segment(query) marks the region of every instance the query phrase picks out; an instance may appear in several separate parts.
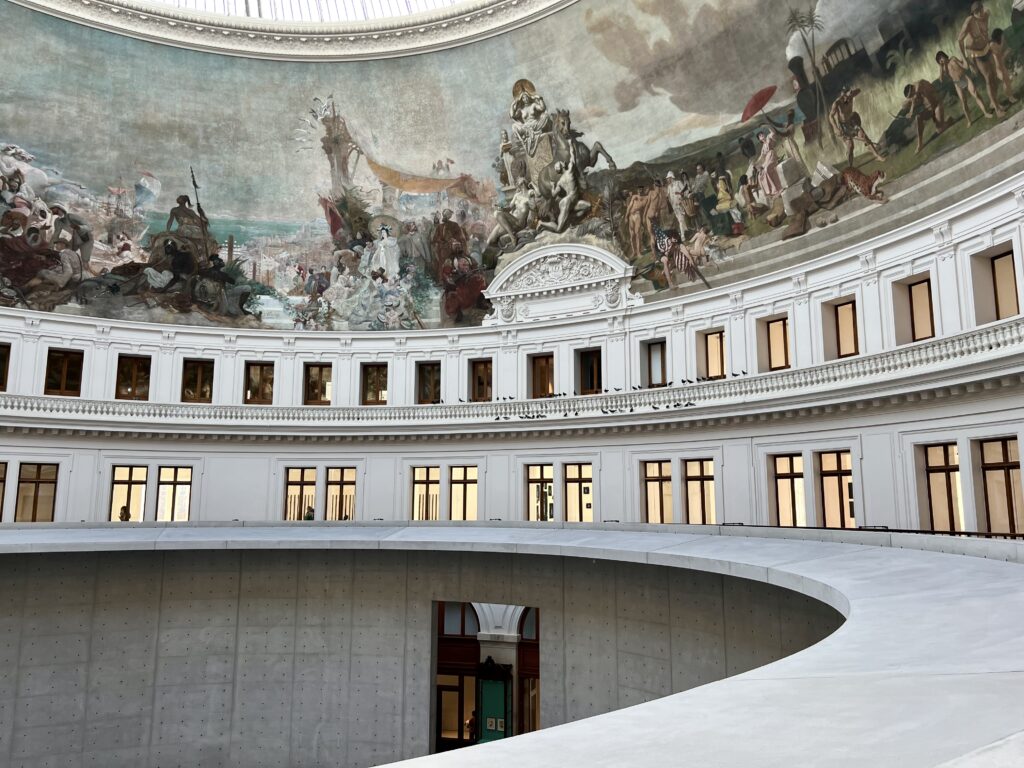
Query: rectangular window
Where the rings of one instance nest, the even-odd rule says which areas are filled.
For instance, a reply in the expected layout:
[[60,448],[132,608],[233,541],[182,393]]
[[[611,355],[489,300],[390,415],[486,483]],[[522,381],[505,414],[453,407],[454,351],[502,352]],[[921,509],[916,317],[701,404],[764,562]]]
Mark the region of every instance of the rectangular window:
[[667,372],[666,343],[663,339],[645,343],[646,363],[646,372],[647,386],[653,388],[663,387],[667,385]]
[[805,527],[807,523],[804,493],[803,461],[802,455],[784,455],[772,457],[772,462],[774,473],[776,512],[776,524],[781,527]]
[[579,395],[591,395],[600,394],[602,390],[601,350],[583,350],[578,353],[579,377]]
[[157,522],[188,522],[190,514],[191,492],[193,471],[192,467],[159,467],[158,474],[157,497]]
[[992,278],[994,290],[996,317],[997,321],[1018,315],[1019,309],[1013,252],[1011,251],[995,257],[991,259]]
[[909,301],[911,328],[911,341],[918,341],[933,338],[934,334],[933,316],[931,292],[931,281],[929,277],[925,279],[907,285]]
[[554,354],[537,355],[530,358],[531,385],[530,394],[531,398],[545,398],[554,396]]
[[564,464],[565,518],[566,522],[580,522],[589,523],[594,522],[593,515],[593,475],[592,464]]
[[441,362],[418,362],[416,366],[416,404],[437,404],[441,402]]
[[859,354],[859,342],[857,324],[856,303],[853,299],[846,302],[834,305],[836,341],[836,353],[838,358],[851,357]]
[[285,505],[284,519],[288,521],[313,520],[315,515],[316,468],[286,468]]
[[0,392],[7,392],[11,350],[10,344],[0,344]]
[[850,451],[833,451],[819,453],[819,478],[822,503],[823,525],[827,528],[838,528],[851,529],[856,527],[854,507],[852,457]]
[[148,400],[150,385],[151,358],[147,356],[119,355],[116,374],[115,391],[115,399],[126,400]]
[[1024,512],[1024,500],[1022,496],[1020,464],[1018,441],[1012,438],[981,441],[980,446],[982,479],[983,481],[988,532],[1016,534],[1024,531],[1024,522],[1021,517]]
[[303,401],[304,405],[330,406],[332,397],[332,364],[306,363],[304,366]]
[[214,372],[214,360],[186,359],[183,363],[181,398],[182,403],[212,403],[212,392]]
[[459,466],[450,468],[450,520],[473,521],[478,519],[478,468],[474,466]]
[[476,360],[470,362],[470,402],[492,402],[492,360]]
[[713,459],[697,459],[683,461],[686,488],[687,522],[692,525],[714,525],[716,520],[715,511],[715,496],[714,463]]
[[704,377],[711,380],[717,380],[726,378],[725,363],[725,330],[718,330],[703,334],[704,360]]
[[110,520],[116,522],[140,522],[144,518],[148,469],[144,466],[112,466],[110,513]]
[[958,447],[956,443],[924,446],[926,486],[927,484],[930,530],[938,532],[962,532],[964,528],[963,505],[960,476]]
[[672,463],[667,461],[659,462],[643,462],[644,502],[647,523],[663,524],[672,522]]
[[526,465],[527,483],[527,521],[550,521],[554,519],[553,464],[543,465]]
[[361,368],[361,404],[366,405],[386,405],[388,401],[388,364],[363,364]]
[[245,362],[245,394],[244,403],[249,404],[258,404],[269,405],[273,404],[274,376],[274,364],[261,362]]
[[356,467],[334,467],[327,469],[325,519],[329,521],[350,521],[355,519]]
[[0,511],[2,511],[6,493],[7,469],[8,467],[6,462],[0,462]]
[[58,470],[59,464],[20,464],[15,515],[15,522],[52,522],[54,518]]
[[51,349],[48,351],[44,387],[44,394],[49,395],[76,397],[80,397],[84,359],[83,351]]
[[790,368],[790,351],[788,318],[780,318],[775,320],[768,321],[765,326],[766,334],[768,361],[768,367],[770,371],[782,370]]
[[415,521],[435,521],[439,519],[440,488],[440,467],[413,467],[412,500],[412,514],[411,519]]

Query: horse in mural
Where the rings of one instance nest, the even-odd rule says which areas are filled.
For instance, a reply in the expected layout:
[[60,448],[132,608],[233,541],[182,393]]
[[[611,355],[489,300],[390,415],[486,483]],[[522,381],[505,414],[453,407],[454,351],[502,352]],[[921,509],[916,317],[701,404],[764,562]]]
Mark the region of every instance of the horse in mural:
[[616,165],[613,159],[600,142],[596,142],[590,147],[578,139],[584,134],[572,128],[570,113],[566,110],[560,109],[555,112],[553,120],[552,138],[553,142],[553,161],[568,164],[574,159],[578,171],[582,177],[586,171],[595,166],[602,156],[611,170],[616,170]]

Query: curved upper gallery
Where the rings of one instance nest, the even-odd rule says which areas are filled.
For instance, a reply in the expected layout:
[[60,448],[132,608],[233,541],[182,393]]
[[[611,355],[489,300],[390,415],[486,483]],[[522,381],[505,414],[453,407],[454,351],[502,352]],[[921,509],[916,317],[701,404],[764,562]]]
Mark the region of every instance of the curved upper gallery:
[[587,244],[619,256],[631,266],[629,291],[649,304],[726,289],[860,244],[1006,181],[1016,171],[1022,147],[1016,93],[1024,26],[1008,0],[983,3],[969,13],[960,2],[818,3],[788,15],[765,0],[736,4],[587,0],[496,36],[435,52],[358,61],[275,61],[197,51],[101,30],[3,2],[0,23],[20,33],[0,43],[11,65],[0,110],[2,225],[0,232],[0,302],[13,308],[127,321],[249,330],[412,331],[470,327],[500,315],[491,288],[509,263],[538,248]]

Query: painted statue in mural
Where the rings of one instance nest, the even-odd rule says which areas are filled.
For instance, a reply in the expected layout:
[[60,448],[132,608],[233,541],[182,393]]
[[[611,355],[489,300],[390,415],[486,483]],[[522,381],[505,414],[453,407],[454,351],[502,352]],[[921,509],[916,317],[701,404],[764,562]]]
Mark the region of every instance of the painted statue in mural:
[[[0,113],[0,305],[129,320],[309,330],[400,330],[477,325],[490,310],[484,293],[495,273],[531,248],[580,241],[615,251],[636,267],[633,290],[652,299],[740,280],[773,244],[828,226],[871,205],[899,206],[897,193],[922,183],[918,169],[942,156],[985,148],[984,134],[1010,136],[1020,118],[1024,16],[1020,0],[804,0],[804,8],[782,9],[772,0],[590,0],[501,38],[408,59],[336,64],[252,63],[116,38],[0,3],[0,21],[39,36],[49,54],[27,66],[10,40],[0,40],[10,68]],[[68,59],[99,71],[120,55],[133,56],[144,70],[131,88],[111,77],[116,103],[133,105],[111,112],[84,82],[68,79]],[[181,94],[170,110],[164,101],[173,73],[192,66],[202,56],[206,86]],[[78,142],[67,137],[69,120],[84,133]]]

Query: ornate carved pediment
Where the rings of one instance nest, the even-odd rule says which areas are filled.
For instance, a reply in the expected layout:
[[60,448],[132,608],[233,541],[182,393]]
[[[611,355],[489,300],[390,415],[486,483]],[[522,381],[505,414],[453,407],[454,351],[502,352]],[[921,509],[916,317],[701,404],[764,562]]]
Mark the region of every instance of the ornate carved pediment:
[[498,274],[486,293],[495,309],[484,321],[484,325],[498,325],[524,321],[576,316],[643,304],[643,299],[628,289],[635,270],[628,263],[604,250],[579,244],[558,244],[537,249],[519,257]]

